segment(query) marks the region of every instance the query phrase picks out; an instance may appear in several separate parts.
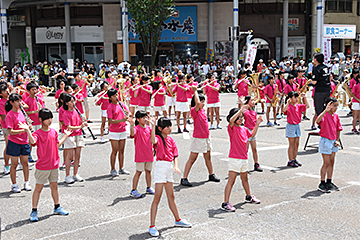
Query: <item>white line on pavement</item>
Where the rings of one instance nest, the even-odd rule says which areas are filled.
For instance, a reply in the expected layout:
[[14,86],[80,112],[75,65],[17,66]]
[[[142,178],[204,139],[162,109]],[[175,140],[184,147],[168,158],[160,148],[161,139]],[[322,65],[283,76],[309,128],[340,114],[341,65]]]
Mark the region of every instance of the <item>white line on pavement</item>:
[[271,150],[284,149],[288,148],[288,145],[278,145],[280,146],[275,146],[263,147],[257,148],[257,151],[262,151]]
[[353,149],[360,150],[360,147],[350,147]]
[[225,161],[229,161],[229,159],[227,158],[223,158],[219,160]]
[[297,175],[307,177],[315,178],[319,178],[321,176],[317,175],[304,173],[296,173]]
[[347,184],[354,185],[359,185],[360,187],[360,182],[350,181],[351,182],[347,182]]
[[211,152],[211,156],[216,156],[223,155],[223,153],[217,152]]
[[187,132],[183,132],[183,139],[190,139],[190,134]]

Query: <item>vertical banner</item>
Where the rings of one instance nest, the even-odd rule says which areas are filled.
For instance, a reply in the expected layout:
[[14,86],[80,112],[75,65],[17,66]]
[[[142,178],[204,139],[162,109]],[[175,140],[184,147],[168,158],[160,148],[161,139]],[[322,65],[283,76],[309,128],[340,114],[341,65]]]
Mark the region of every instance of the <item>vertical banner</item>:
[[212,49],[207,49],[209,48],[206,49],[207,55],[206,53],[206,58],[205,58],[208,62],[213,61],[213,59],[214,53]]
[[251,44],[247,46],[246,60],[245,63],[250,63],[251,68],[252,67],[254,63],[257,51],[257,46],[253,44]]
[[331,38],[327,37],[324,37],[323,40],[323,46],[324,60],[326,63],[330,61],[331,53],[332,55],[331,44]]

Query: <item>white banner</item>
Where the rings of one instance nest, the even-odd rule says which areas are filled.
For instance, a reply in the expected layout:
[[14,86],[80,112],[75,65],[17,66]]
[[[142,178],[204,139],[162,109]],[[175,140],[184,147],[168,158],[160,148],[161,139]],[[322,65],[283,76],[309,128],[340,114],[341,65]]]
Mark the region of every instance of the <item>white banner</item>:
[[331,38],[325,38],[324,36],[323,41],[323,46],[324,60],[326,63],[330,61],[331,56],[332,52],[331,45]]
[[340,25],[328,24],[324,24],[323,31],[323,36],[325,37],[339,39],[355,39],[356,37],[356,25]]
[[257,46],[253,44],[249,45],[247,45],[247,48],[246,59],[245,63],[250,63],[251,68],[252,67],[254,63],[256,56],[257,50]]

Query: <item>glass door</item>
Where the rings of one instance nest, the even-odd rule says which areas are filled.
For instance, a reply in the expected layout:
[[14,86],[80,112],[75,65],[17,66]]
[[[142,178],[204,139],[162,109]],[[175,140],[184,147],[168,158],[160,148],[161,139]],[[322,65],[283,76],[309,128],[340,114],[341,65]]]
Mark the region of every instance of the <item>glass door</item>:
[[98,67],[100,63],[100,62],[103,58],[103,46],[84,46],[83,49],[84,60],[87,60],[88,63],[94,63],[94,65],[97,71],[99,70]]

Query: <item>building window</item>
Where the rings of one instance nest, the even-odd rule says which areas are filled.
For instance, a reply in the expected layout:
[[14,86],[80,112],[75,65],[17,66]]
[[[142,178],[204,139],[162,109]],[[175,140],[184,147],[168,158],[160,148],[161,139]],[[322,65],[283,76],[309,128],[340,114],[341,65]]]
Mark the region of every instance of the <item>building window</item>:
[[326,2],[326,12],[352,12],[352,7],[353,1],[351,0],[329,0],[327,1]]
[[357,3],[357,15],[360,16],[360,0],[358,0]]

